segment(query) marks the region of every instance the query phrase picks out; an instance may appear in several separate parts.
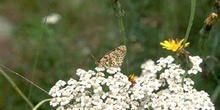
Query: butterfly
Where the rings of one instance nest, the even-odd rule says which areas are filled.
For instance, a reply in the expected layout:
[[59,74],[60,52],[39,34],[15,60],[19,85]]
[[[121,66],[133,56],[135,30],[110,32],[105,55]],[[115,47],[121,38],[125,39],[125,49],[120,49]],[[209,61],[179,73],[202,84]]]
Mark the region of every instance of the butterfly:
[[98,60],[95,62],[99,68],[100,67],[111,68],[111,67],[116,68],[120,67],[122,65],[124,58],[126,54],[126,46],[124,45],[120,45],[122,46],[119,46],[109,52],[102,57]]

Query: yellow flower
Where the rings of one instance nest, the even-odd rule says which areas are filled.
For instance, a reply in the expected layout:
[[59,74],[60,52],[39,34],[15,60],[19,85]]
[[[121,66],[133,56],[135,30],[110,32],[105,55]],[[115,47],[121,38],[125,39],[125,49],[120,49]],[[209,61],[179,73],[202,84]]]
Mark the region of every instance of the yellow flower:
[[[184,40],[183,38],[181,41],[176,40],[176,41],[173,39],[168,39],[170,40],[166,40],[162,42],[160,42],[160,45],[164,46],[161,48],[164,48],[168,50],[173,50],[171,51],[176,52],[178,50],[182,49],[183,45],[182,44]],[[188,47],[189,43],[190,42],[187,42],[184,47]]]

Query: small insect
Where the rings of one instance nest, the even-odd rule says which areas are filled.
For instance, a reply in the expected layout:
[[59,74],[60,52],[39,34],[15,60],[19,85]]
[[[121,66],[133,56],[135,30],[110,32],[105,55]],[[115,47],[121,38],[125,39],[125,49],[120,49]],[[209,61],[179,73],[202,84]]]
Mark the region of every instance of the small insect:
[[131,83],[131,87],[133,87],[136,82],[135,83],[135,78],[134,74],[130,74],[132,75],[129,75],[128,79]]
[[124,45],[120,45],[122,46],[119,46],[116,48],[112,50],[106,54],[94,63],[98,64],[96,65],[99,67],[111,68],[112,67],[117,68],[121,66],[123,62],[124,58],[126,54],[126,46]]

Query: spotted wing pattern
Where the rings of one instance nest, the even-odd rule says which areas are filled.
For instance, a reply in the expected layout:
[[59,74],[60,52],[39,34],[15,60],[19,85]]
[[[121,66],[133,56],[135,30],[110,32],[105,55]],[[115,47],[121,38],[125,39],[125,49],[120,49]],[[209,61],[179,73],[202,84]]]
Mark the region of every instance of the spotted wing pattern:
[[103,67],[108,68],[113,67],[117,68],[121,66],[123,62],[124,58],[126,54],[126,46],[124,45],[120,45],[122,46],[119,46],[109,52],[102,57],[98,60],[97,59],[96,63],[98,66],[99,67]]

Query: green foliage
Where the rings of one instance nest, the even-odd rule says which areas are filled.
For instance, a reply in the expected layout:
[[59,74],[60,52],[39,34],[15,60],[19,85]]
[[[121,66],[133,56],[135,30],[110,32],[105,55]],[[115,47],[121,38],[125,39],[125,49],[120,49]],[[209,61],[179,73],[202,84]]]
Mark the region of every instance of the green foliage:
[[[14,34],[4,40],[0,34],[0,41],[10,42],[8,47],[0,47],[3,50],[9,50],[13,48],[7,55],[0,51],[1,63],[29,79],[32,79],[32,74],[34,77],[33,82],[48,91],[53,84],[60,79],[65,80],[71,78],[75,78],[75,72],[77,68],[92,69],[95,67],[94,60],[90,55],[91,52],[97,59],[113,48],[123,44],[121,40],[120,34],[117,22],[111,5],[111,1],[93,0],[73,0],[61,1],[49,0],[44,2],[37,0],[31,1],[27,0],[9,1],[5,0],[0,2],[0,14],[10,20],[14,30]],[[168,38],[184,38],[190,13],[190,1],[185,0],[181,1],[176,0],[164,1],[145,0],[141,1],[124,0],[120,2],[125,12],[123,20],[127,42],[127,54],[129,74],[133,73],[138,76],[140,72],[140,65],[146,60],[151,59],[155,60],[166,55],[171,54],[164,50],[160,47],[159,43]],[[189,52],[194,55],[198,55],[199,30],[202,28],[204,21],[211,11],[213,3],[210,1],[198,1],[193,26],[188,40],[190,43]],[[0,77],[0,86],[2,89],[0,96],[4,96],[4,101],[0,105],[0,109],[8,110],[13,109],[25,109],[26,105],[23,100],[12,88],[5,78]],[[205,78],[200,75],[195,76],[195,86],[202,90],[206,90],[211,95],[218,83],[214,80],[211,72],[219,73],[219,68],[214,61],[213,68],[209,72]],[[219,60],[220,56],[219,43],[219,22],[213,26],[208,43],[206,53],[214,56]],[[50,12],[60,14],[62,18],[57,24],[43,24],[42,19]],[[48,95],[33,87],[30,99],[35,105],[42,100],[48,97]],[[30,84],[17,76],[13,76],[13,79],[26,94],[28,96]],[[50,104],[45,104],[41,109],[51,109]],[[216,109],[220,108],[217,100],[220,100],[220,95],[215,102]],[[36,57],[38,62],[35,63]],[[122,70],[125,70],[125,65]]]

